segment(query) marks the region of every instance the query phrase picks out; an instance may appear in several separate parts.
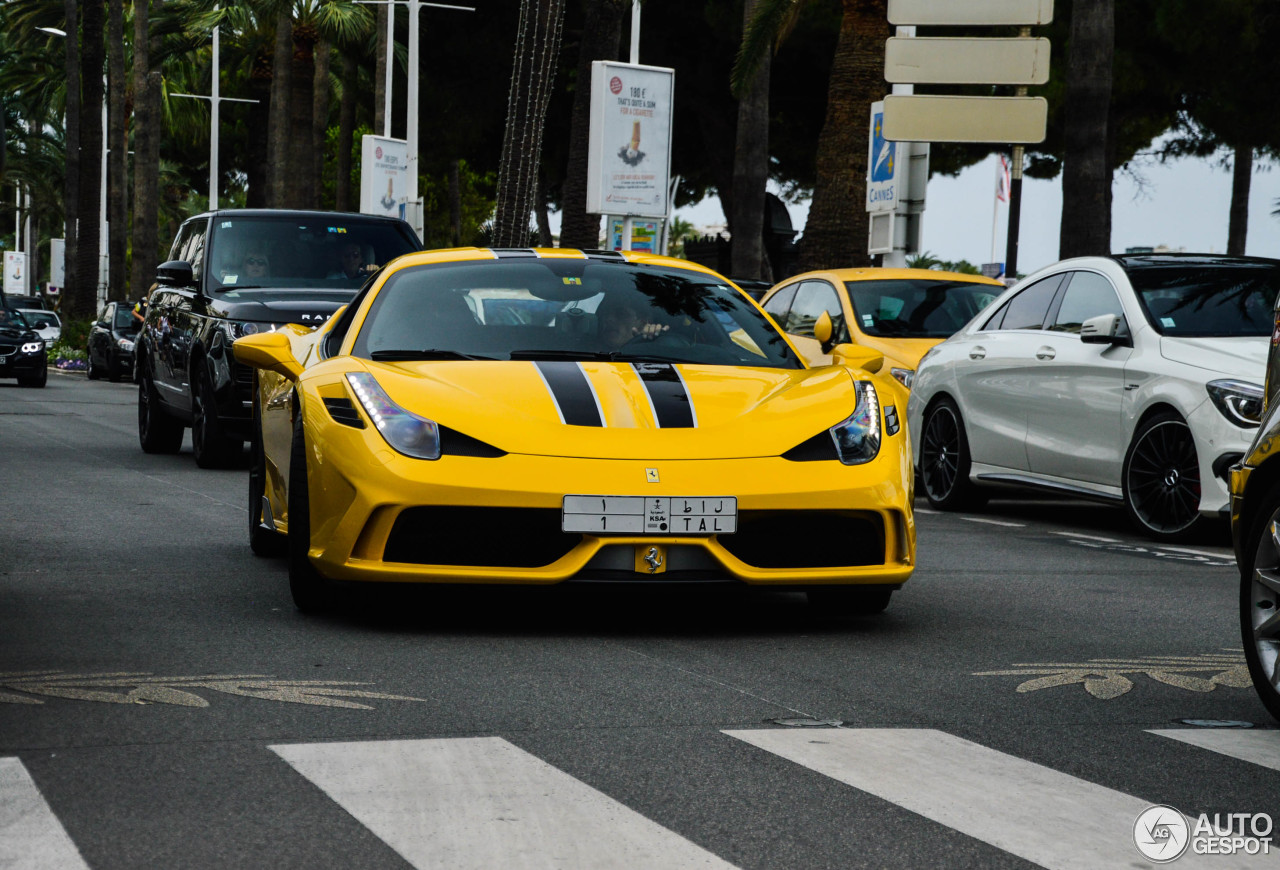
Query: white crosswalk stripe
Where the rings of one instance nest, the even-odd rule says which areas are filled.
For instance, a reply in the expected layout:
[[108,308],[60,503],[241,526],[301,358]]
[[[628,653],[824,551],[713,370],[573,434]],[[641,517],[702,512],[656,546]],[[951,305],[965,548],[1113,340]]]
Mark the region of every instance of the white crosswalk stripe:
[[1151,729],[1148,733],[1165,737],[1275,770],[1280,770],[1280,730],[1234,729]]
[[0,867],[9,870],[77,870],[87,865],[19,759],[10,757],[0,757]]
[[497,737],[271,746],[275,752],[417,868],[577,868],[606,870],[632,868],[733,868],[728,863],[567,774]]
[[[1047,868],[1098,870],[1147,866],[1133,841],[1134,821],[1151,803],[936,730],[926,729],[835,729],[816,732],[781,730],[724,731],[728,735],[874,795],[982,841]],[[1178,861],[1178,868],[1277,867],[1277,857],[1197,855],[1187,852]]]

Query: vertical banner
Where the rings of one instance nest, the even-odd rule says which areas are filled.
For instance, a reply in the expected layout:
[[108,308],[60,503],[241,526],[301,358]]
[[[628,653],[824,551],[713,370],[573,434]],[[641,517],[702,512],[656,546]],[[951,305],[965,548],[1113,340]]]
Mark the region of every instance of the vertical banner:
[[65,239],[50,239],[50,274],[46,291],[51,295],[57,295],[65,283]]
[[884,102],[872,102],[870,120],[866,211],[871,212],[896,211],[901,199],[902,180],[906,173],[900,170],[899,143],[886,140],[883,133]]
[[27,257],[24,252],[6,251],[4,255],[4,269],[3,292],[7,294],[24,295],[28,293],[27,284]]
[[674,74],[673,69],[600,61],[592,63],[590,136],[586,209],[588,213],[645,216],[665,219],[668,214]]
[[360,207],[362,213],[403,218],[408,191],[408,154],[407,141],[365,134],[362,138],[362,153]]

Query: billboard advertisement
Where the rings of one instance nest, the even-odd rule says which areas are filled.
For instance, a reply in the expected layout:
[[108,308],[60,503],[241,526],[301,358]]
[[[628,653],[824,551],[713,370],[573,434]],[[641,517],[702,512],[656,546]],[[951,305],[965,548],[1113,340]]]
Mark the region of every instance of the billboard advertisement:
[[364,134],[362,138],[362,155],[360,201],[360,212],[370,214],[401,218],[405,217],[404,206],[408,196],[409,168],[407,143],[403,140]]
[[588,213],[643,216],[665,218],[668,211],[674,76],[672,69],[603,61],[592,63],[590,139],[586,209]]

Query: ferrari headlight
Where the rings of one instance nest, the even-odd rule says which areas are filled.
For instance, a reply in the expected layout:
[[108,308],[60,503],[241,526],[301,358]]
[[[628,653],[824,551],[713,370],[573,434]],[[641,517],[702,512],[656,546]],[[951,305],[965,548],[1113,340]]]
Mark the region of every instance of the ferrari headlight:
[[117,346],[124,351],[133,351],[135,346],[134,342],[125,338],[121,338],[117,340]]
[[1225,379],[1209,382],[1206,386],[1207,391],[1215,406],[1230,422],[1243,428],[1256,428],[1260,425],[1264,392],[1260,386],[1247,382]]
[[348,373],[347,379],[361,405],[383,437],[392,448],[405,455],[415,458],[433,460],[441,456],[438,426],[435,422],[407,411],[393,402],[370,373]]
[[30,342],[24,343],[21,347],[21,353],[36,353],[43,349],[44,345],[42,341],[36,341],[34,342]]
[[864,464],[874,459],[879,451],[881,439],[881,424],[878,398],[873,385],[868,381],[856,381],[857,401],[853,413],[844,421],[830,430],[838,456],[845,465]]
[[891,375],[908,390],[911,389],[915,374],[915,370],[904,368],[893,367],[890,370]]

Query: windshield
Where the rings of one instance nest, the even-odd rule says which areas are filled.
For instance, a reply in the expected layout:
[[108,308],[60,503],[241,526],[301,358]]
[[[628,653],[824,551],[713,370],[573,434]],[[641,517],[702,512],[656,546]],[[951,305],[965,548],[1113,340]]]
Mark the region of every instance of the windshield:
[[0,328],[19,329],[24,330],[29,329],[29,325],[27,321],[18,310],[0,307]]
[[125,305],[122,305],[117,307],[114,317],[113,327],[118,331],[125,332],[137,332],[142,323],[133,315],[133,309]]
[[864,334],[877,337],[904,338],[947,338],[955,333],[999,295],[1005,287],[980,283],[929,279],[889,279],[846,282],[854,313],[855,322]]
[[402,224],[347,215],[334,215],[330,219],[293,216],[224,217],[215,220],[207,261],[212,266],[209,275],[214,290],[260,287],[357,288],[374,272],[391,259],[420,249]]
[[1270,336],[1273,328],[1273,308],[1280,290],[1280,267],[1270,264],[1227,263],[1223,264],[1199,264],[1192,266],[1133,268],[1127,274],[1150,323],[1161,335],[1191,337],[1238,336]]
[[391,276],[378,294],[355,342],[354,355],[378,360],[459,358],[653,361],[794,368],[803,366],[772,323],[738,290],[712,275],[672,268],[635,265],[620,261],[547,258],[451,263],[404,269]]
[[20,312],[24,317],[28,323],[33,324],[38,321],[45,321],[50,327],[56,327],[61,324],[56,314],[50,311],[21,309]]

